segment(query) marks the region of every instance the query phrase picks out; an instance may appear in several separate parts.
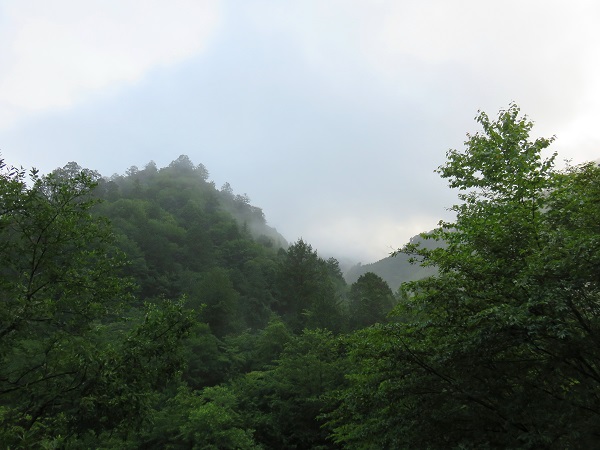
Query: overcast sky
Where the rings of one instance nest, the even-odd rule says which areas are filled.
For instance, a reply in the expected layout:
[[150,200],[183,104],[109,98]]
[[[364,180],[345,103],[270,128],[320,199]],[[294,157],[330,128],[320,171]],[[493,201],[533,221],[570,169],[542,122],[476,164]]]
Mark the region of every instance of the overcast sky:
[[480,109],[492,116],[513,101],[536,123],[535,135],[558,136],[553,150],[576,163],[600,157],[600,3],[595,0],[461,0],[297,0],[0,0],[0,152],[6,163],[50,171],[73,160],[106,176],[154,161],[162,168],[183,153],[207,167],[217,187],[228,181],[236,193],[247,193],[253,204],[264,209],[268,222],[292,242],[301,236],[324,256],[348,257],[367,263],[383,258],[414,235],[434,227],[457,197],[432,170],[443,163],[448,148],[462,148],[466,133],[478,130],[474,118]]

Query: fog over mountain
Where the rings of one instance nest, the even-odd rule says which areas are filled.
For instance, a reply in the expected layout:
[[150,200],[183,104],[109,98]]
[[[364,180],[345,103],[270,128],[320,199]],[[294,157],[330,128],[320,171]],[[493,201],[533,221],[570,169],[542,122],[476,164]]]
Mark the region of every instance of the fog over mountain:
[[576,162],[598,158],[600,96],[599,5],[591,0],[484,3],[469,0],[456,4],[440,1],[275,2],[262,0],[241,3],[228,0],[138,2],[133,0],[93,2],[27,0],[16,2],[0,1],[0,62],[0,152],[7,163],[50,171],[72,160],[108,176],[154,160],[161,168],[182,154],[207,167],[217,187],[229,182],[235,193],[246,193],[253,204],[262,208],[270,225],[292,242],[301,236],[323,254],[368,263],[385,257],[416,234],[432,228],[448,214],[445,208],[455,202],[455,196],[432,171],[444,162],[447,148],[461,148],[467,132],[477,131],[473,118],[480,109],[493,116],[514,101],[537,123],[534,134],[558,137],[553,149]]

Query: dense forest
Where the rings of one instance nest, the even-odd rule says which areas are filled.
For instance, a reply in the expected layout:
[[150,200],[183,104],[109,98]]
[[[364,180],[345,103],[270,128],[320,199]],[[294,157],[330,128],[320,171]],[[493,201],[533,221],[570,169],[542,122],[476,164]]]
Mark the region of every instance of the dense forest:
[[398,288],[362,266],[348,285],[335,258],[324,259],[302,238],[291,244],[267,224],[264,215],[245,195],[235,195],[228,183],[217,190],[206,168],[183,155],[160,170],[154,163],[108,178],[72,163],[45,176],[0,162],[0,442],[3,448],[210,449],[595,448],[600,440],[600,168],[592,163],[555,169],[555,155],[545,156],[553,139],[530,139],[533,123],[513,104],[492,120],[482,112],[476,118],[483,130],[467,137],[464,150],[448,150],[446,163],[436,170],[458,193],[454,219],[414,239],[393,255],[415,265]]

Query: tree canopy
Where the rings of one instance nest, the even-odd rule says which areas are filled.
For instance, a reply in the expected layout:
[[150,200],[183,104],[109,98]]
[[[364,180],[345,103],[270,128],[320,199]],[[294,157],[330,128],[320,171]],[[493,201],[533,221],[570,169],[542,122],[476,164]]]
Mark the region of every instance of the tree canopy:
[[405,299],[393,311],[399,322],[358,332],[351,355],[357,368],[351,376],[351,387],[340,393],[341,406],[332,419],[336,440],[353,448],[552,448],[591,447],[598,441],[600,348],[597,339],[600,323],[598,304],[598,222],[597,191],[600,181],[600,169],[594,163],[559,171],[553,168],[554,155],[541,155],[553,139],[529,140],[532,122],[521,116],[517,106],[512,105],[493,122],[482,112],[477,119],[484,130],[467,138],[465,151],[449,150],[447,163],[437,170],[458,191],[461,202],[452,207],[457,217],[422,238],[443,241],[448,245],[430,249],[408,244],[401,251],[438,270],[438,275],[404,285]]
[[600,437],[600,167],[593,163],[557,169],[549,149],[553,139],[531,138],[533,123],[512,104],[492,120],[483,112],[476,117],[482,130],[468,136],[463,150],[450,150],[438,172],[458,194],[454,219],[420,235],[395,253],[417,265],[412,272],[387,263],[385,279],[399,281],[397,270],[412,277],[394,294],[374,264],[352,271],[352,284],[347,286],[337,260],[323,258],[302,238],[288,245],[244,194],[236,194],[229,183],[217,190],[206,167],[183,155],[162,169],[151,163],[108,178],[72,163],[45,176],[0,164],[0,443],[6,448],[98,448],[115,449],[424,448],[594,448]]
[[32,170],[28,181],[23,170],[8,168],[0,160],[0,261],[0,294],[2,305],[0,313],[0,439],[7,447],[62,446],[74,435],[83,442],[90,436],[124,433],[142,426],[148,414],[151,396],[174,376],[182,362],[178,356],[179,344],[190,323],[179,304],[166,302],[137,310],[130,309],[131,281],[120,273],[125,264],[122,253],[115,247],[112,234],[106,220],[92,216],[90,211],[95,201],[91,196],[96,183],[90,172],[78,170],[72,166],[43,177]]

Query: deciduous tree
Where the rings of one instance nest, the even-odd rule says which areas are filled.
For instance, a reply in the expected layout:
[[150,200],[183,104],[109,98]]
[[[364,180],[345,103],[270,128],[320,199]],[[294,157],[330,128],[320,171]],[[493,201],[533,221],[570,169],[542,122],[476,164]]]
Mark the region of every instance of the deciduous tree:
[[447,163],[437,170],[458,191],[461,202],[451,208],[457,216],[423,238],[443,241],[448,245],[432,250],[409,244],[402,251],[437,269],[439,275],[405,285],[406,298],[395,309],[404,321],[360,332],[352,352],[357,369],[351,377],[351,387],[340,395],[342,405],[331,418],[337,440],[353,448],[555,448],[592,447],[597,440],[600,423],[600,348],[598,339],[600,328],[598,209],[597,205],[600,170],[591,164],[558,172],[553,169],[554,154],[545,160],[542,155],[553,139],[529,139],[533,124],[513,104],[492,121],[482,112],[477,119],[484,130],[467,138],[465,151],[449,150]]
[[90,214],[90,209],[95,202],[91,195],[96,183],[88,170],[77,171],[73,165],[42,178],[32,169],[28,182],[23,170],[8,168],[0,161],[0,317],[0,441],[10,447],[63,446],[90,432],[97,436],[106,431],[116,432],[137,426],[144,420],[148,397],[178,370],[177,347],[189,323],[180,305],[149,306],[147,310],[132,313],[126,308],[131,299],[129,281],[119,273],[125,262],[113,244],[112,234],[107,222]]

